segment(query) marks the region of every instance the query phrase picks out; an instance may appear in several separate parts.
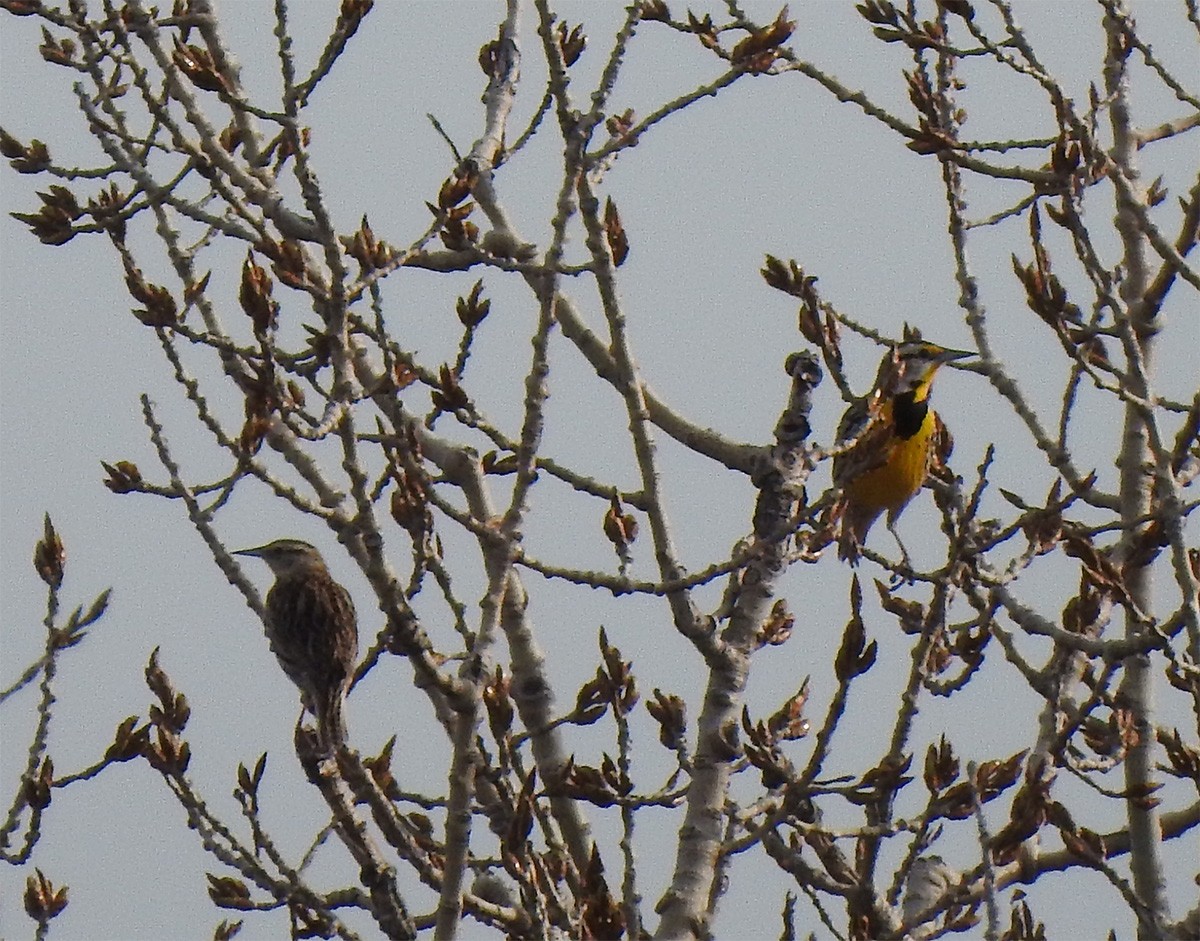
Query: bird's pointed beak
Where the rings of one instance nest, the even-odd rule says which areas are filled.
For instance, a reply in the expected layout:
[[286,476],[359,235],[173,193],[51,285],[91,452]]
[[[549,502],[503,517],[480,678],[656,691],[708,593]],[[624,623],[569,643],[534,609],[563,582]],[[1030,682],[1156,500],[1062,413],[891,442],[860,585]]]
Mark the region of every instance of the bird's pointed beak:
[[265,546],[258,547],[250,548],[239,550],[234,550],[231,554],[245,556],[260,557]]
[[978,355],[971,351],[966,351],[951,349],[944,349],[936,358],[938,363],[942,364],[970,357]]

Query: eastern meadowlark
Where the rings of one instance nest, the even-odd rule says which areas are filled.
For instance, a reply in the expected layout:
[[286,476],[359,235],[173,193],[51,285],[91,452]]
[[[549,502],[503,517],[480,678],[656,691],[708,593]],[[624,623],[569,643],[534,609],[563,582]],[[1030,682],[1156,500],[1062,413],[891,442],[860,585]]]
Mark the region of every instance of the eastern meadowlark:
[[327,753],[333,754],[346,737],[344,705],[358,657],[358,638],[355,608],[348,591],[334,580],[317,549],[301,540],[281,539],[259,547],[237,551],[233,554],[262,558],[271,569],[276,579],[266,598],[265,636],[285,673],[299,689],[304,708],[316,717],[320,743]]
[[838,442],[851,442],[849,449],[835,457],[833,467],[834,484],[842,491],[834,511],[841,519],[839,557],[854,562],[871,526],[886,510],[888,529],[896,538],[906,565],[909,556],[894,526],[905,506],[923,487],[936,460],[947,457],[952,443],[948,431],[928,403],[934,378],[942,365],[974,354],[937,346],[911,334],[883,357],[872,393],[850,405],[838,428]]

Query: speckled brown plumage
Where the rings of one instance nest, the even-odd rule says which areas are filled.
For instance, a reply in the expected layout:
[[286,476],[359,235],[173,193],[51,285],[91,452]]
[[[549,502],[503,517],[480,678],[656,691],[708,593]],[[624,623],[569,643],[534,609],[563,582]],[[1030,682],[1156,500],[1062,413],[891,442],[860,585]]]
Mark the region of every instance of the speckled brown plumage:
[[316,549],[298,540],[278,540],[268,545],[238,553],[263,558],[277,577],[267,596],[265,631],[268,641],[284,672],[298,688],[305,708],[316,717],[321,745],[331,753],[346,740],[344,705],[358,656],[358,641],[355,609],[348,591],[333,579]]

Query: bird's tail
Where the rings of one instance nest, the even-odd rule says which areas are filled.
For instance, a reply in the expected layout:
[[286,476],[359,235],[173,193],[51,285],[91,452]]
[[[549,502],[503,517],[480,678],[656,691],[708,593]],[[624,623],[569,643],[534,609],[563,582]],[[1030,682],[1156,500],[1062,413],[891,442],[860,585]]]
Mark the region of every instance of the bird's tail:
[[328,684],[320,699],[315,705],[315,713],[317,721],[318,735],[323,749],[329,754],[336,754],[339,748],[346,743],[347,731],[345,719],[345,702],[348,683]]
[[856,564],[859,557],[859,550],[872,526],[881,514],[880,510],[861,506],[857,506],[843,498],[835,507],[834,514],[835,518],[840,518],[840,527],[838,539],[838,555],[841,560]]

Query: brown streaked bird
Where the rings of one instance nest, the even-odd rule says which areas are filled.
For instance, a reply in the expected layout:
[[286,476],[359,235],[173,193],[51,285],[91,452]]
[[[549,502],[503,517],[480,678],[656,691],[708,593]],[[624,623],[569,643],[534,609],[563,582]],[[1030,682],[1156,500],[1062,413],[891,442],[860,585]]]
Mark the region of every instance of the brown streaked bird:
[[256,557],[266,562],[276,578],[267,595],[265,631],[271,648],[287,676],[298,687],[304,707],[317,718],[318,737],[327,753],[333,754],[346,739],[344,704],[354,673],[359,650],[355,608],[347,590],[334,580],[319,552],[309,543],[293,539],[280,539],[262,546],[238,551],[233,554]]
[[909,556],[894,526],[907,504],[922,489],[937,458],[947,456],[953,439],[929,403],[933,380],[942,365],[975,354],[941,347],[906,331],[905,341],[884,354],[872,393],[849,406],[838,428],[838,442],[853,441],[848,450],[835,456],[833,468],[834,482],[842,491],[834,512],[842,518],[838,557],[856,562],[860,548],[874,522],[887,511],[887,526],[899,545],[905,565]]

